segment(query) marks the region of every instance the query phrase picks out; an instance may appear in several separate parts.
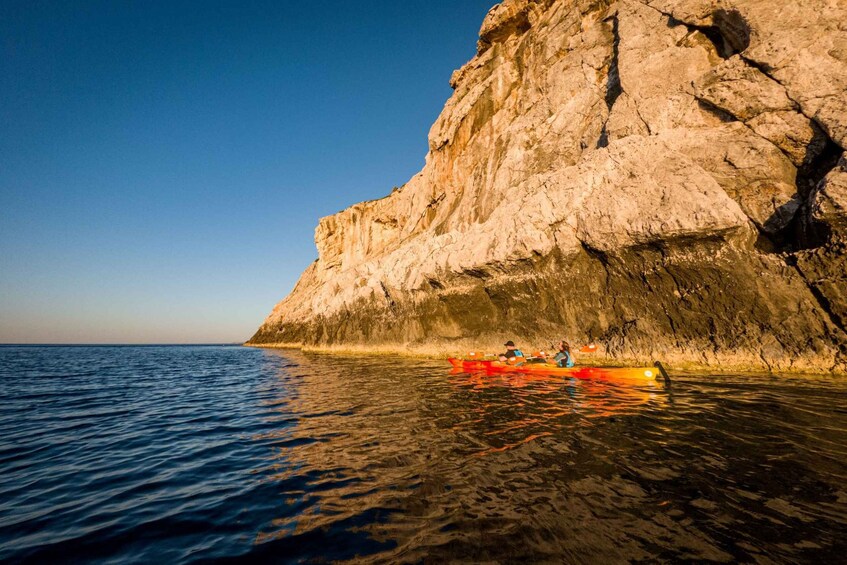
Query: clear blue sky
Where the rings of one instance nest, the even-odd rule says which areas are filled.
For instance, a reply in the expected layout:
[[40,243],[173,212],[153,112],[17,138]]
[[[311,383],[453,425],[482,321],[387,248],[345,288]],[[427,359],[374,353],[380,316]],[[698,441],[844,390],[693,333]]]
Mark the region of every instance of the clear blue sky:
[[494,0],[248,1],[2,0],[0,8],[0,342],[152,342],[165,343],[242,341],[248,338],[316,256],[312,233],[319,219],[359,201],[381,197],[408,180],[423,164],[428,130],[451,93],[448,83],[451,72],[473,56],[479,25]]

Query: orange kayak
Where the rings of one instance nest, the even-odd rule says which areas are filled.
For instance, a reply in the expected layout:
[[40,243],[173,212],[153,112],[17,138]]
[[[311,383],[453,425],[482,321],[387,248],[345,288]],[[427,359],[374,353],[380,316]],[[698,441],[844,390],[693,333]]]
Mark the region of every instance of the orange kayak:
[[628,379],[645,381],[654,380],[663,376],[659,369],[655,367],[579,367],[565,368],[549,363],[525,363],[516,365],[493,360],[447,358],[451,365],[455,368],[470,372],[475,372],[529,374],[569,377],[584,379],[607,380],[617,380]]

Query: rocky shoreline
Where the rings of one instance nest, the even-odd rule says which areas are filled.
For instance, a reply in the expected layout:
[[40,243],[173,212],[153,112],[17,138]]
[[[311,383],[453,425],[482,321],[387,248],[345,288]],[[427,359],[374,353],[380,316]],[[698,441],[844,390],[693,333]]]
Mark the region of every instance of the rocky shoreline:
[[[839,370],[831,371],[814,366],[801,368],[797,366],[783,369],[768,368],[757,362],[750,363],[743,358],[726,358],[719,364],[693,361],[690,356],[674,355],[664,358],[636,357],[621,357],[598,353],[575,353],[577,367],[638,367],[651,366],[657,361],[661,361],[664,367],[672,374],[699,374],[706,373],[714,375],[729,374],[740,375],[773,374],[776,370],[781,374],[798,376],[830,374],[838,376],[847,374]],[[502,345],[490,344],[484,347],[477,347],[469,342],[463,341],[459,344],[443,345],[410,346],[403,344],[384,344],[377,347],[336,345],[324,346],[307,345],[296,343],[244,343],[245,346],[263,349],[288,350],[320,355],[369,358],[380,357],[393,357],[397,358],[439,360],[445,361],[445,371],[449,368],[445,360],[450,357],[464,358],[470,351],[495,352],[504,349]]]
[[765,0],[623,0],[513,0],[494,6],[482,26],[477,56],[451,77],[454,94],[430,132],[426,167],[403,187],[383,199],[362,203],[322,220],[315,232],[319,259],[305,271],[292,293],[275,308],[247,345],[285,344],[316,350],[443,354],[477,348],[496,350],[507,336],[540,345],[565,336],[573,343],[598,343],[603,353],[597,361],[623,363],[660,359],[672,365],[737,370],[847,373],[847,97],[847,10],[822,0],[789,5],[777,11]]

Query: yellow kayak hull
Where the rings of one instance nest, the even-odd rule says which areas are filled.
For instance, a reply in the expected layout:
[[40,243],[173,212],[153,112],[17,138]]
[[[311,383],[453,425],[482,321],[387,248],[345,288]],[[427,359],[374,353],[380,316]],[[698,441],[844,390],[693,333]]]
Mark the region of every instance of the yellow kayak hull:
[[654,380],[662,375],[656,367],[575,367],[567,368],[548,363],[531,363],[513,364],[490,360],[448,358],[449,363],[455,368],[470,372],[477,372],[481,371],[498,374],[500,373],[529,374],[598,380]]

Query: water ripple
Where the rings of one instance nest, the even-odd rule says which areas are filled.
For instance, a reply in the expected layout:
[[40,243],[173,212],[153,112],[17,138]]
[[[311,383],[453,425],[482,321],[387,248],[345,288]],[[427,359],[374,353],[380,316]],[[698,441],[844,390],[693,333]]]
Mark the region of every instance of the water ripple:
[[184,562],[261,560],[279,562],[555,561],[562,562],[701,561],[726,562],[837,562],[847,550],[847,382],[840,378],[679,375],[670,389],[656,382],[635,385],[513,375],[450,374],[442,362],[360,357],[347,358],[229,347],[0,347],[0,562]]

